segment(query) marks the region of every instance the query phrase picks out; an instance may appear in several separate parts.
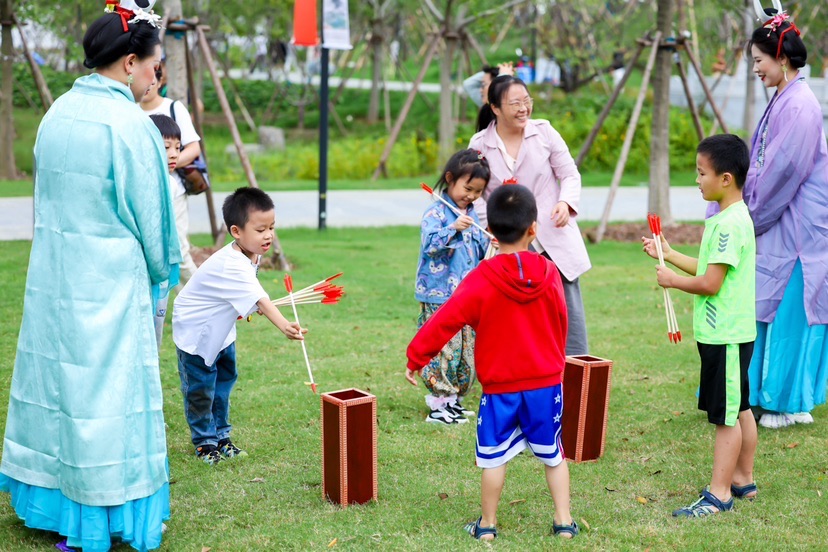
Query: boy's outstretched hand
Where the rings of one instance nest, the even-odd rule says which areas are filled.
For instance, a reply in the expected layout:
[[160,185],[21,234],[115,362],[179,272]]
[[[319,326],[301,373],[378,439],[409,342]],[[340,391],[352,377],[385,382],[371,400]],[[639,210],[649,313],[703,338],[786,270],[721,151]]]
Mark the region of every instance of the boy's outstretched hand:
[[286,326],[280,329],[288,339],[293,340],[303,340],[303,334],[307,333],[308,330],[305,328],[301,328],[297,322],[289,322]]
[[[405,378],[408,382],[417,387],[418,383],[417,379],[420,375],[420,370],[415,371],[409,370],[411,369],[406,369]],[[416,374],[417,378],[414,378]]]
[[[653,238],[642,237],[643,251],[651,257],[658,260],[658,256],[655,242]],[[662,233],[660,237],[662,252],[665,262],[673,251]]]

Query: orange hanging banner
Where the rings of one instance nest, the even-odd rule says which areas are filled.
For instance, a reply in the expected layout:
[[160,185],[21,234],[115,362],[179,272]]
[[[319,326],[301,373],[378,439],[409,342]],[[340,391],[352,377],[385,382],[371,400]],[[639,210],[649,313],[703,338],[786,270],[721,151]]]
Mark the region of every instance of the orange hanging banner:
[[296,0],[294,8],[294,44],[297,46],[315,46],[319,44],[319,40],[317,22],[317,0]]

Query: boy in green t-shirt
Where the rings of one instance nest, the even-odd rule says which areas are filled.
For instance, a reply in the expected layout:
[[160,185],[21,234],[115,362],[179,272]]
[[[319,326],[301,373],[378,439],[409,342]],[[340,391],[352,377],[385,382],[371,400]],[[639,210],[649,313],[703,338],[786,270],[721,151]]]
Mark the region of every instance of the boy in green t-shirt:
[[[757,428],[749,403],[749,387],[747,374],[756,335],[755,312],[755,245],[754,228],[741,192],[749,166],[749,154],[745,143],[736,135],[717,135],[704,139],[697,148],[697,182],[705,200],[718,202],[720,212],[706,220],[698,260],[671,249],[662,234],[661,241],[665,260],[692,276],[682,276],[665,267],[657,266],[658,285],[667,288],[675,288],[695,295],[694,330],[701,359],[701,366],[698,408],[707,412],[709,422],[717,426],[711,484],[692,505],[673,511],[674,517],[699,517],[733,509],[734,497],[752,499],[758,492],[753,476],[754,456],[757,443]],[[642,238],[645,253],[657,259],[653,239]]]

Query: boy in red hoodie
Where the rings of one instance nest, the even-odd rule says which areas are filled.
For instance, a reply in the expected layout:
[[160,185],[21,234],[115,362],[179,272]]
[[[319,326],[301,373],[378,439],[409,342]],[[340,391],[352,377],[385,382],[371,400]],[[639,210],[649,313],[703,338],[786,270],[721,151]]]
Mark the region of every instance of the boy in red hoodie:
[[528,447],[545,466],[546,478],[555,506],[553,534],[571,538],[578,534],[578,527],[570,515],[569,475],[561,444],[562,386],[567,328],[567,314],[561,278],[553,262],[528,249],[537,234],[537,208],[533,194],[520,184],[499,187],[487,201],[488,226],[500,243],[499,255],[483,262],[464,279],[451,297],[418,332],[408,347],[406,379],[417,386],[419,372],[465,324],[476,330],[475,364],[482,391],[477,428],[476,464],[483,469],[481,492],[482,516],[466,525],[466,530],[476,539],[491,540],[497,536],[496,515],[508,461]]

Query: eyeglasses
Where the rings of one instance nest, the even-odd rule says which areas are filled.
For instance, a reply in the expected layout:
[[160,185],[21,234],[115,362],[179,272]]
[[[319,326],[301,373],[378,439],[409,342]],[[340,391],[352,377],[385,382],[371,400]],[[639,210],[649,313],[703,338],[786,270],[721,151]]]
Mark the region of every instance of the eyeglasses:
[[519,110],[523,105],[527,110],[533,108],[533,100],[531,97],[523,100],[524,101],[510,102],[507,104],[511,109],[515,111]]

